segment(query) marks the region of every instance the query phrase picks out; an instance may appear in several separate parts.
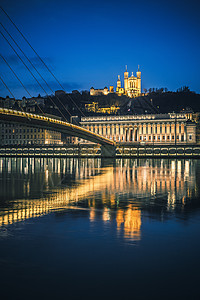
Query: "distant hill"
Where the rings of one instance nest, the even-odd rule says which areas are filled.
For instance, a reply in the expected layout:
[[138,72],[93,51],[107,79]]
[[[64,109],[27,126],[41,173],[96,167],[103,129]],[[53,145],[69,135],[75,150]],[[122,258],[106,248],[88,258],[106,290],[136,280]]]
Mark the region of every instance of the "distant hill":
[[[113,105],[121,108],[117,114],[138,114],[153,113],[157,113],[158,111],[152,104],[150,100],[144,97],[130,98],[124,95],[119,96],[115,93],[111,93],[107,95],[92,96],[88,93],[82,93],[76,92],[71,94],[61,93],[57,97],[53,97],[54,101],[59,108],[64,113],[62,106],[65,106],[70,113],[74,115],[81,115],[79,110],[82,110],[86,116],[95,113],[89,113],[85,111],[85,104],[96,102],[98,103],[99,107],[110,107]],[[62,103],[62,105],[59,103],[58,98]]]
[[[87,103],[98,102],[99,107],[109,107],[113,105],[121,107],[120,108],[119,114],[135,114],[154,113],[158,113],[179,112],[183,110],[192,110],[195,112],[200,112],[200,94],[190,91],[187,87],[176,92],[166,91],[166,92],[158,90],[154,92],[148,93],[148,95],[135,98],[131,98],[124,96],[126,95],[119,96],[115,93],[108,94],[107,96],[103,95],[96,96],[92,96],[88,93],[84,93],[80,94],[79,92],[70,94],[66,94],[61,96],[61,102],[68,107],[70,111],[78,114],[78,107],[84,111],[85,105]],[[73,104],[76,103],[76,105]]]
[[[88,91],[81,92],[75,91],[69,94],[62,91],[56,91],[55,95],[42,98],[39,94],[39,100],[43,100],[44,104],[39,104],[44,112],[52,115],[65,116],[66,119],[70,121],[71,116],[80,116],[99,115],[103,113],[88,112],[85,108],[85,104],[90,104],[94,102],[98,103],[98,108],[108,108],[112,106],[120,107],[120,109],[115,111],[116,113],[121,115],[132,114],[151,114],[160,113],[179,112],[183,110],[198,112],[200,112],[200,95],[190,91],[188,87],[184,87],[175,92],[167,91],[167,89],[163,89],[151,91],[145,96],[134,98],[130,98],[124,95],[120,96],[115,93],[111,93],[107,95],[91,96]],[[13,99],[0,97],[0,106],[10,108],[19,109]],[[31,101],[26,100],[27,110],[39,113],[38,106]]]
[[172,92],[161,92],[163,93],[157,92],[153,92],[144,97],[152,103],[152,105],[160,111],[160,113],[166,113],[174,111],[175,112],[179,112],[183,110],[192,110],[195,112],[199,112],[200,110],[200,94],[197,94],[188,90],[184,91]]

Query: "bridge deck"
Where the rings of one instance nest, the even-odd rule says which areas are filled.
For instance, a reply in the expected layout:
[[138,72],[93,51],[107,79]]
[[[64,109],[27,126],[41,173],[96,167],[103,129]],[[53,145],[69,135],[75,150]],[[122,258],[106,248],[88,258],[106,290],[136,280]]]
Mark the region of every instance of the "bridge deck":
[[94,133],[90,131],[79,126],[74,125],[64,121],[59,120],[45,116],[29,113],[19,111],[10,109],[2,108],[0,108],[0,121],[2,120],[10,122],[15,122],[25,124],[28,126],[39,127],[64,133],[70,136],[75,136],[96,143],[107,146],[115,146],[115,142],[111,140],[100,135]]

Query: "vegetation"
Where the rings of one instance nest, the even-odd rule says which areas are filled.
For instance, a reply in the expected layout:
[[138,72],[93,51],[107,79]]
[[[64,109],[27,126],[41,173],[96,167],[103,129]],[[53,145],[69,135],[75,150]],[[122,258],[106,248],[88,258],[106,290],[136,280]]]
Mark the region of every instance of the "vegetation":
[[144,97],[150,101],[151,101],[152,105],[158,109],[161,113],[165,113],[174,111],[175,112],[179,112],[185,110],[191,110],[195,112],[200,111],[200,94],[196,94],[195,92],[190,91],[189,87],[185,86],[180,88],[175,92],[170,91],[166,91],[166,89],[150,89],[148,94]]
[[[81,116],[82,112],[86,115],[106,113],[112,106],[118,109],[109,113],[122,114],[144,114],[159,113],[178,112],[187,110],[196,112],[200,112],[200,94],[190,91],[189,87],[185,86],[180,88],[175,92],[170,91],[166,88],[150,88],[148,91],[144,89],[145,95],[135,98],[130,98],[124,95],[119,96],[115,93],[111,93],[107,95],[91,96],[88,91],[84,91],[81,93],[78,91],[73,91],[72,93],[68,94],[62,91],[57,91],[55,94],[48,97],[41,97],[41,96],[25,99],[15,101],[14,99],[8,97],[4,98],[0,97],[0,106],[8,108],[19,109],[23,107],[24,110],[32,112],[40,113],[39,105],[45,113],[61,116],[61,112],[69,121],[71,116]],[[96,103],[99,108],[98,112],[90,112],[85,108],[92,103]]]

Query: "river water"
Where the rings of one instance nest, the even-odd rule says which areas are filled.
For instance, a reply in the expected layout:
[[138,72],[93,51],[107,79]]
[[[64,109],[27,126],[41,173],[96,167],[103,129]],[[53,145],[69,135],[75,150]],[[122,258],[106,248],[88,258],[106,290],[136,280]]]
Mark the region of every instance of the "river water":
[[184,159],[119,159],[115,160],[59,158],[0,158],[0,292],[4,299],[129,299],[200,299],[200,193],[200,160]]

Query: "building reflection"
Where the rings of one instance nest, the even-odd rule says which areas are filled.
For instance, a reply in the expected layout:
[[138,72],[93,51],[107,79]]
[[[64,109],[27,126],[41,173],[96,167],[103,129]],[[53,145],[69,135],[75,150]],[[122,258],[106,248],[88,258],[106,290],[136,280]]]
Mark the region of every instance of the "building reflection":
[[136,209],[131,205],[129,205],[127,209],[125,211],[121,209],[118,210],[116,215],[117,229],[119,231],[123,230],[124,234],[124,237],[133,240],[140,240],[141,234],[141,210],[137,209]]
[[116,229],[118,234],[123,234],[124,238],[136,241],[141,240],[142,213],[149,210],[153,211],[159,215],[164,212],[173,211],[183,212],[186,204],[199,195],[199,188],[197,178],[197,169],[199,165],[198,161],[194,160],[158,159],[154,160],[136,159],[117,159],[115,165],[102,166],[101,159],[78,159],[25,158],[0,158],[0,195],[1,201],[0,226],[6,225],[47,214],[53,210],[72,208],[87,208],[89,211],[89,218],[92,223],[100,219],[106,224],[111,222],[116,224]]

